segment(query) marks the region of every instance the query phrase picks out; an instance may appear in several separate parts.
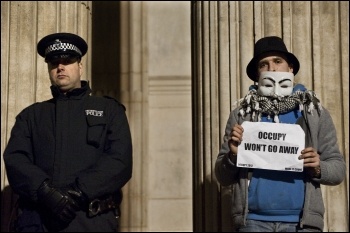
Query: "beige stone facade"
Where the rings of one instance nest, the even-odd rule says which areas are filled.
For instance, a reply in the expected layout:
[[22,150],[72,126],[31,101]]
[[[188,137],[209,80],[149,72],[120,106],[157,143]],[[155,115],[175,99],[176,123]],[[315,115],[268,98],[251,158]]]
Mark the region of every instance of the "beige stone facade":
[[[88,41],[89,49],[87,55],[83,58],[84,70],[83,78],[90,82],[95,95],[111,95],[120,100],[126,107],[133,137],[134,163],[132,180],[124,187],[124,199],[122,205],[121,232],[186,231],[231,231],[228,202],[230,190],[217,184],[213,170],[227,118],[235,100],[241,97],[251,84],[245,73],[245,67],[252,55],[255,40],[266,35],[278,35],[284,38],[288,47],[299,59],[302,65],[296,79],[317,92],[322,102],[330,111],[337,129],[339,144],[347,162],[349,158],[349,104],[348,100],[349,68],[349,3],[337,1],[330,2],[258,1],[254,2],[224,1],[213,2],[179,1],[116,1],[112,2],[88,1],[1,1],[1,156],[6,145],[17,114],[25,107],[33,103],[51,98],[50,84],[45,64],[36,52],[36,42],[46,34],[63,31],[77,33]],[[349,177],[347,172],[346,181],[337,187],[322,187],[327,211],[325,231],[349,231],[348,210]],[[1,158],[1,186],[2,194],[1,231],[6,231],[11,208],[14,200],[8,186],[3,160]]]

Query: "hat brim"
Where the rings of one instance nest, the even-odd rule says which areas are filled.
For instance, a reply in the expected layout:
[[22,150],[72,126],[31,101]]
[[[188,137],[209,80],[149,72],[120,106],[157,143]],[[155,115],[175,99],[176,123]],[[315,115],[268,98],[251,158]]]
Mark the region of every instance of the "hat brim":
[[69,52],[65,51],[66,52],[56,52],[55,54],[47,55],[45,58],[45,62],[53,61],[54,60],[58,59],[75,58],[79,58],[80,60],[81,56],[78,54],[73,52]]
[[[254,57],[248,64],[246,70],[246,72],[248,76],[252,81],[257,82],[258,80],[257,72],[258,66],[257,68],[258,59],[259,59],[258,57]],[[300,67],[300,64],[298,60],[295,56],[294,54],[290,53],[283,52],[287,57],[289,63],[293,64],[293,73],[295,76],[298,72]],[[275,51],[278,52],[282,52],[280,51]],[[261,59],[261,56],[260,57]]]

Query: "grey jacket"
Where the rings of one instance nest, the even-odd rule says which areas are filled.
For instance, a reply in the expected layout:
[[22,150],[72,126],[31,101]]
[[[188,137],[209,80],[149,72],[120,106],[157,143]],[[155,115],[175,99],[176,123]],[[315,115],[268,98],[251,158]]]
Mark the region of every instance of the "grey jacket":
[[[305,147],[315,147],[320,155],[321,178],[317,179],[310,176],[306,176],[305,183],[305,198],[302,216],[300,220],[301,227],[305,225],[318,228],[323,230],[324,224],[324,214],[325,210],[320,185],[337,185],[341,183],[345,177],[346,173],[346,166],[343,155],[340,152],[337,143],[336,129],[328,110],[323,108],[319,114],[314,110],[311,114],[307,112],[306,105],[304,109],[303,117],[300,117],[297,122],[305,132]],[[240,124],[244,121],[250,121],[251,117],[249,114],[243,119],[238,114],[238,108],[231,112],[225,128],[225,133],[222,145],[217,158],[215,166],[215,174],[219,183],[224,186],[232,185],[233,190],[232,195],[232,206],[231,213],[235,227],[239,228],[245,224],[248,211],[248,178],[252,169],[236,167],[234,163],[229,159],[228,154],[229,150],[228,141],[231,130],[236,123]],[[252,120],[257,122],[257,119]]]

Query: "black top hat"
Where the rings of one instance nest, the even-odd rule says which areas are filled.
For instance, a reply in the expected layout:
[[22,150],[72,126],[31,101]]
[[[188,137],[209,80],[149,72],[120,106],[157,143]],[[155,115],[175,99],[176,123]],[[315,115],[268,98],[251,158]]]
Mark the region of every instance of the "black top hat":
[[84,39],[77,35],[70,33],[55,33],[46,36],[39,41],[37,45],[37,50],[39,55],[45,58],[46,63],[47,62],[53,59],[71,57],[77,57],[81,58],[87,51],[88,46]]
[[254,56],[251,61],[247,64],[246,72],[249,78],[255,82],[257,81],[257,77],[256,74],[258,67],[257,68],[258,59],[261,59],[261,55],[268,52],[279,52],[283,53],[287,56],[288,62],[289,63],[293,64],[293,72],[295,76],[299,70],[300,66],[300,64],[297,58],[291,53],[289,53],[282,39],[276,36],[268,36],[270,37],[266,37],[262,38],[255,43],[254,50]]

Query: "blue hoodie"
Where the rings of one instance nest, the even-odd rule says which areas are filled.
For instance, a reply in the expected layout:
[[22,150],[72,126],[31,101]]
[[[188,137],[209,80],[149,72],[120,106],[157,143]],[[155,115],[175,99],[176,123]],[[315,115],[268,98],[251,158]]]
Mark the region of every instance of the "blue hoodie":
[[[304,194],[305,188],[303,179],[304,177],[304,172],[294,172],[259,169],[254,169],[248,190],[248,205],[249,211],[247,219],[266,221],[297,222],[299,221],[304,201]],[[301,113],[296,107],[296,109],[287,113],[281,114],[279,116],[280,123],[284,123],[295,124],[298,118],[301,117]],[[299,84],[293,88],[293,93],[298,90],[305,91],[306,89],[303,85]],[[273,118],[269,119],[266,115],[262,115],[261,122],[272,122]],[[252,86],[251,88],[256,88],[256,86]]]

